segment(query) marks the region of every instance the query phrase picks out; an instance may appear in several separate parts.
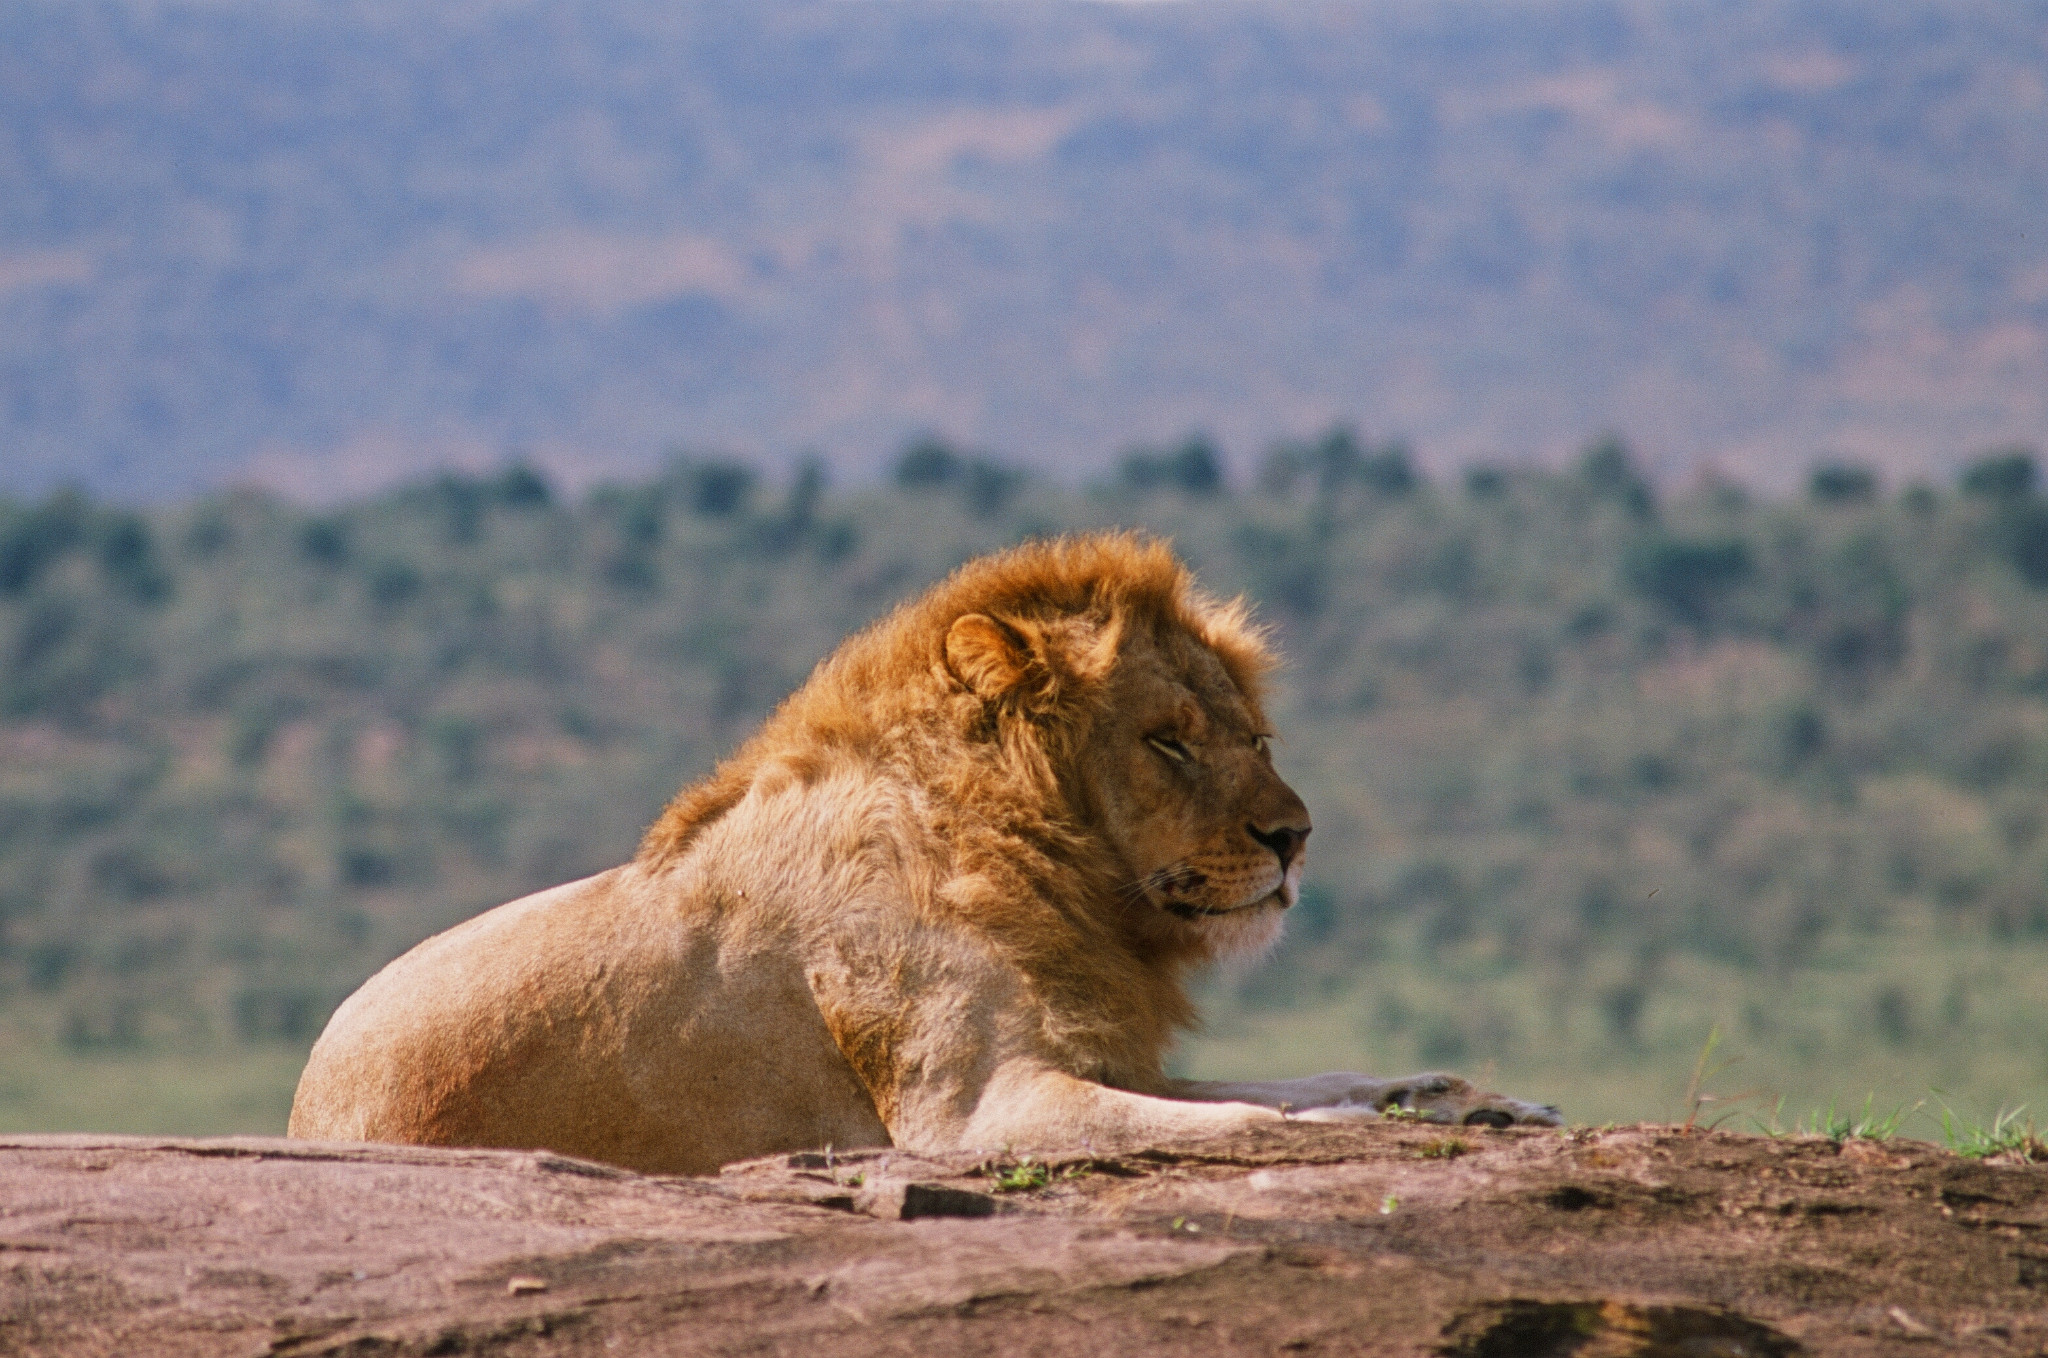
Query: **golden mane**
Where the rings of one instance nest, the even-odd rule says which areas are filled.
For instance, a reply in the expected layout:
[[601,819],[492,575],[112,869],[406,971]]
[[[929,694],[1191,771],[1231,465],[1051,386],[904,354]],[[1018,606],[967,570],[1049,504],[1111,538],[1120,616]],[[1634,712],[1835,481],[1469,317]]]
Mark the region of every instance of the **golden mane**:
[[[682,790],[647,831],[638,854],[643,866],[658,867],[683,852],[700,831],[738,803],[770,758],[802,767],[834,748],[872,754],[910,726],[927,727],[959,689],[944,665],[947,630],[960,617],[980,612],[1011,623],[1088,617],[1115,633],[1135,628],[1183,630],[1213,650],[1250,706],[1257,711],[1275,655],[1241,599],[1223,602],[1204,592],[1164,541],[1128,531],[1034,541],[966,563],[937,585],[842,643],[732,756],[721,762],[709,778]],[[1065,713],[1055,709],[1040,724],[1053,727]],[[1066,694],[1062,706],[1071,706],[1080,695]]]

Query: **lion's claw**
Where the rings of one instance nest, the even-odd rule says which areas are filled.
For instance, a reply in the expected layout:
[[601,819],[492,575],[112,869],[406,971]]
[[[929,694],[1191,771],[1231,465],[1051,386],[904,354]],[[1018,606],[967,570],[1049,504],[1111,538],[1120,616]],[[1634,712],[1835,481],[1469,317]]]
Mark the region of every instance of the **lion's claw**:
[[1564,1125],[1562,1114],[1555,1106],[1534,1104],[1498,1096],[1492,1096],[1492,1101],[1486,1105],[1471,1109],[1461,1118],[1464,1125],[1482,1126],[1500,1128],[1518,1125],[1555,1127]]

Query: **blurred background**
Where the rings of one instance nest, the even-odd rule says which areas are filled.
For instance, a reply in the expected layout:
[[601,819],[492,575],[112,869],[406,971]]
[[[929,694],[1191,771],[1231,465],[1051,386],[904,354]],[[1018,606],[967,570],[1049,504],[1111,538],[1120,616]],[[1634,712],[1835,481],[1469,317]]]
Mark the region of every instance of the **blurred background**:
[[1278,759],[1317,815],[1311,882],[1275,955],[1203,982],[1210,1024],[1175,1057],[1181,1073],[1215,1076],[1454,1067],[1588,1121],[1682,1117],[1709,1038],[1735,1127],[1945,1101],[1980,1118],[2048,1096],[2048,524],[2036,453],[2048,438],[2048,4],[2040,0],[1082,4],[1053,0],[788,3],[19,0],[0,9],[0,1130],[280,1131],[303,1055],[341,997],[416,940],[507,898],[620,862],[664,800],[747,733],[839,638],[972,555],[1031,535],[1122,524],[1169,535],[1213,590],[1250,596],[1285,648]]

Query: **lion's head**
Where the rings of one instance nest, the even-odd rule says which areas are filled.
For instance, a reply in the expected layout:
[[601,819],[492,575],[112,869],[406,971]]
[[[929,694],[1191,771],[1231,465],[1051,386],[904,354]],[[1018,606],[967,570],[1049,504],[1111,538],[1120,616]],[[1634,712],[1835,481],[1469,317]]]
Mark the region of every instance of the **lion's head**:
[[[1205,952],[1233,952],[1260,947],[1274,936],[1282,913],[1297,897],[1310,821],[1303,802],[1275,771],[1270,756],[1271,729],[1258,703],[1253,664],[1229,665],[1210,633],[1221,626],[1242,642],[1257,642],[1239,615],[1183,588],[1170,609],[1089,612],[1044,618],[971,612],[953,621],[944,646],[947,669],[966,689],[995,710],[1014,708],[1024,723],[1060,726],[1058,771],[1083,820],[1105,840],[1120,864],[1120,906],[1154,911],[1165,929],[1200,939]],[[1245,646],[1236,659],[1264,664],[1264,653]]]
[[1263,947],[1297,897],[1310,821],[1305,805],[1273,768],[1260,690],[1273,656],[1241,604],[1219,602],[1201,591],[1164,543],[1118,534],[1028,544],[974,562],[842,647],[712,782],[687,792],[649,834],[647,849],[658,855],[678,851],[700,825],[742,794],[763,762],[822,767],[831,757],[816,751],[821,733],[838,749],[881,753],[995,822],[1075,830],[1118,925],[1182,955],[1218,955]]

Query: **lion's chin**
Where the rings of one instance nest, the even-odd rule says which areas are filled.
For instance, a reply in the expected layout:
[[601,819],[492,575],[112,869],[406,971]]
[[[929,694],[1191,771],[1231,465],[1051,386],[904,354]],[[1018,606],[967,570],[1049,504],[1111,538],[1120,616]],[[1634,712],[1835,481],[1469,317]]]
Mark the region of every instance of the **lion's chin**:
[[1275,892],[1253,905],[1203,919],[1202,937],[1213,956],[1241,961],[1255,960],[1270,950],[1278,941],[1284,929],[1284,908],[1279,893]]

